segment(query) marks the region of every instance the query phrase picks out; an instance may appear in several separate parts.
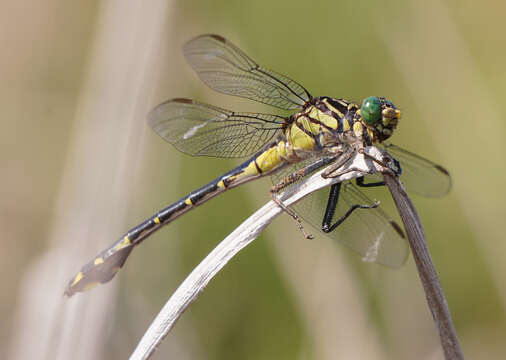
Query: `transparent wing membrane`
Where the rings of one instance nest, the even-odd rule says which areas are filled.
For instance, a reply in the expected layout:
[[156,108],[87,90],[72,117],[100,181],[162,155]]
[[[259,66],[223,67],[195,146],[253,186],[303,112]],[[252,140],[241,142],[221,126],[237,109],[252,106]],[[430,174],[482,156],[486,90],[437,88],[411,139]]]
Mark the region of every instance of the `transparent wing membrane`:
[[216,35],[204,35],[195,38],[186,43],[183,48],[184,54],[188,62],[197,73],[202,81],[215,90],[223,93],[247,98],[284,109],[298,109],[311,98],[307,90],[296,82],[282,75],[261,67],[237,47],[220,36]]
[[451,178],[447,170],[441,166],[420,156],[392,144],[384,144],[385,150],[394,158],[399,161],[402,171],[400,178],[408,191],[427,197],[441,197],[447,194],[451,188]]
[[[328,237],[342,243],[362,256],[364,261],[377,263],[391,267],[399,267],[406,261],[408,253],[407,245],[401,228],[389,218],[387,214],[377,206],[376,208],[354,210],[348,218],[333,231],[329,233],[322,233]],[[330,193],[330,186],[310,194],[290,207],[316,229],[321,231],[322,224]],[[338,203],[332,220],[332,224],[344,215],[354,205],[364,205],[371,206],[376,203],[370,199],[351,182],[344,182],[341,187]],[[300,164],[296,164],[285,168],[271,177],[274,184],[291,173],[311,163],[315,159],[310,159]]]
[[148,117],[148,122],[155,132],[182,152],[196,156],[209,156],[226,158],[243,157],[254,153],[271,140],[286,119],[278,115],[250,113],[238,113],[186,99],[173,99],[159,105],[151,111]]

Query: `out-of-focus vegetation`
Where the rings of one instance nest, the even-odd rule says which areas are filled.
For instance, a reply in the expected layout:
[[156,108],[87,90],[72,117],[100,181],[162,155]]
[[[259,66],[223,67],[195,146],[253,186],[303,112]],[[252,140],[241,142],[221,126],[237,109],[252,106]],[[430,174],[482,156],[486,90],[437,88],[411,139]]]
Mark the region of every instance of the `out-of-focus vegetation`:
[[[39,358],[57,358],[70,349],[74,358],[126,358],[168,296],[203,257],[257,207],[269,200],[267,179],[219,197],[167,227],[137,249],[114,282],[66,301],[60,299],[66,281],[81,265],[127,230],[160,208],[236,165],[234,161],[184,157],[140,124],[143,133],[128,132],[117,115],[96,123],[82,114],[83,102],[93,101],[98,108],[110,105],[115,92],[97,96],[115,80],[116,61],[129,62],[123,57],[112,58],[100,75],[95,72],[98,40],[108,30],[106,20],[123,21],[122,7],[132,7],[131,2],[111,1],[68,2],[60,0],[36,2],[5,0],[0,6],[0,125],[1,198],[0,225],[3,234],[0,268],[2,274],[0,346],[18,359],[30,349],[44,349]],[[213,93],[200,82],[182,58],[181,44],[200,33],[218,33],[232,40],[262,65],[298,80],[313,94],[360,100],[370,94],[390,97],[403,111],[403,117],[391,141],[446,166],[453,176],[453,190],[445,199],[415,199],[463,348],[468,358],[499,359],[505,355],[506,245],[504,238],[506,163],[506,129],[504,97],[506,93],[504,1],[390,1],[218,1],[168,1],[155,16],[160,29],[145,38],[119,37],[122,46],[149,44],[158,58],[147,81],[143,73],[131,72],[116,86],[119,93],[128,83],[146,109],[136,110],[136,124],[144,122],[143,114],[159,102],[171,97],[191,97],[233,110],[277,112],[262,105]],[[425,359],[442,358],[439,342],[411,259],[398,271],[362,263],[352,254],[322,237],[306,242],[286,215],[226,267],[183,316],[157,352],[155,358],[200,359]],[[134,155],[123,162],[123,176],[115,179],[118,169],[106,166],[100,169],[101,178],[86,172],[89,165],[125,152]],[[77,238],[58,238],[65,223],[91,242],[77,251],[61,251],[46,259],[56,249],[71,249]],[[138,2],[138,16],[125,17],[125,33],[142,21],[155,2]],[[136,103],[119,99],[113,107],[131,116]],[[77,135],[86,128],[96,142],[80,147]],[[86,207],[89,214],[76,231],[73,213]],[[391,214],[395,210],[384,193],[373,193]],[[144,59],[143,48],[133,49],[132,68]],[[83,320],[92,312],[99,320],[91,324]],[[138,87],[128,77],[145,79]],[[93,298],[102,298],[103,314]],[[105,210],[112,204],[120,204],[117,211]],[[44,271],[43,281],[32,281]],[[95,338],[93,349],[86,347]]]

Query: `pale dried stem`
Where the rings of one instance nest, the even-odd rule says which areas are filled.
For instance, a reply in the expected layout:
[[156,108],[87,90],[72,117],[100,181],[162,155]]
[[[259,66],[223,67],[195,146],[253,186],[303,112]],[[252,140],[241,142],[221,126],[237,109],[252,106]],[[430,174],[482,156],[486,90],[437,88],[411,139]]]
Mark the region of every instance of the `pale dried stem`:
[[[170,298],[150,326],[129,359],[145,359],[149,358],[189,305],[194,302],[210,281],[225,265],[228,261],[247,245],[254,240],[273,219],[283,211],[271,200],[239,226],[212,251],[192,272],[183,282]],[[350,162],[346,168],[354,170],[333,179],[325,179],[321,177],[322,170],[309,177],[281,194],[280,198],[286,206],[299,200],[310,193],[338,182],[352,179],[367,173],[378,172],[384,169],[377,163],[358,153]],[[381,160],[383,154],[380,150],[374,147],[365,148],[366,153]]]

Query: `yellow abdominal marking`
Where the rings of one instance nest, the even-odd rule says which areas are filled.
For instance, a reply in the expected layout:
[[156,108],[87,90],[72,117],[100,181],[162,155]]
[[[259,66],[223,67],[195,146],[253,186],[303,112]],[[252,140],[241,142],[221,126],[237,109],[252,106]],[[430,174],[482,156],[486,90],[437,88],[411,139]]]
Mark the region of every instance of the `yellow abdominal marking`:
[[155,217],[154,220],[154,221],[156,224],[160,224],[161,223],[159,217]]
[[193,204],[190,198],[189,197],[185,200],[185,204],[189,205],[193,205]]
[[104,263],[104,259],[101,257],[99,257],[94,260],[94,265],[99,265]]
[[74,280],[71,285],[72,286],[76,285],[84,276],[82,272],[80,272],[75,276]]
[[125,247],[132,244],[128,236],[125,236],[123,240],[117,244],[114,250],[118,251]]
[[247,177],[256,175],[259,173],[256,165],[255,160],[254,160],[250,162],[246,168],[244,168],[243,172],[234,178],[245,176]]
[[227,178],[227,181],[229,184],[234,182],[235,180],[236,182],[237,177],[241,175],[242,174],[244,174],[244,172],[238,175],[234,175]]
[[222,180],[218,182],[217,186],[220,188],[225,188],[225,184],[223,180]]
[[256,161],[262,172],[269,172],[280,164],[282,160],[278,151],[278,147],[272,147],[257,157]]
[[241,175],[248,176],[254,176],[260,173],[268,172],[272,170],[278,166],[282,161],[282,159],[278,151],[277,145],[266,150],[262,153],[254,160],[250,162]]

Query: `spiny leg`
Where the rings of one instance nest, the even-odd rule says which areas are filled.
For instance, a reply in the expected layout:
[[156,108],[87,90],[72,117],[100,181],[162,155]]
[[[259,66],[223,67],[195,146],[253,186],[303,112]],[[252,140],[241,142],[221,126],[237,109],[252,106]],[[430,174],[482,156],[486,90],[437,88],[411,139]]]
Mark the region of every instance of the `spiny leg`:
[[[341,187],[341,183],[338,183],[331,186],[328,202],[322,223],[322,231],[327,233],[334,230],[352,214],[355,209],[365,209],[376,208],[380,202],[376,202],[372,205],[366,205],[356,204],[351,206],[344,215],[331,225],[331,222],[338,204],[339,196]],[[351,158],[351,155],[326,170],[322,177],[337,177],[353,171],[361,172],[363,170],[353,167],[339,172],[333,173],[333,172],[339,169],[347,161]],[[356,177],[356,185],[362,187],[368,187],[385,186],[384,182],[364,183],[364,176]],[[376,161],[376,159],[360,150],[358,151]],[[398,165],[398,161],[394,160],[396,165]],[[386,165],[380,162],[382,166]]]
[[[364,182],[365,178],[363,176],[361,177],[356,178],[356,182],[357,186],[362,187],[372,187],[385,186],[385,182],[383,181],[379,181],[375,182],[367,183]],[[388,166],[386,161],[380,161],[374,157],[366,153],[365,153],[363,149],[358,150],[360,153],[376,162],[382,166],[386,167]],[[400,176],[402,172],[402,169],[399,162],[396,159],[392,158],[394,165],[396,169],[394,171],[397,176]]]
[[300,169],[293,173],[288,175],[277,184],[270,188],[270,193],[271,199],[284,211],[292,217],[296,221],[298,226],[300,230],[307,239],[311,239],[314,237],[310,234],[306,233],[300,219],[296,213],[285,205],[284,205],[282,201],[278,199],[276,195],[282,190],[287,187],[314,171],[330,163],[335,160],[335,156],[330,158],[324,158],[317,161],[305,167]]
[[[338,177],[350,172],[363,172],[363,170],[355,167],[351,167],[345,170],[337,171],[348,161],[352,158],[354,152],[349,152],[345,157],[335,164],[329,167],[322,175],[322,177],[327,178],[333,178]],[[357,151],[365,157],[369,158],[373,161],[384,167],[389,168],[387,161],[390,161],[390,159],[386,157],[386,161],[379,160],[372,156],[366,153],[362,147]],[[358,186],[365,187],[383,186],[385,182],[364,183],[364,179],[362,175],[361,177],[358,177],[356,181]],[[399,176],[402,171],[399,163],[397,160],[393,159],[394,164],[397,169],[393,171]]]
[[273,191],[271,190],[270,194],[272,199],[278,206],[295,220],[299,229],[302,233],[306,239],[312,239],[314,238],[312,234],[308,233],[305,231],[301,221],[297,214],[290,209],[285,205],[284,205],[282,201],[278,199]]
[[353,152],[349,152],[345,154],[341,154],[342,158],[338,158],[338,161],[330,166],[322,173],[322,177],[326,179],[329,178],[334,178],[351,171],[355,171],[355,169],[349,169],[338,173],[334,173],[338,170],[344,165],[353,157],[354,153]]
[[276,194],[283,189],[299,180],[308,174],[338,159],[338,162],[332,165],[322,173],[322,178],[334,177],[330,176],[333,172],[341,167],[353,157],[353,153],[349,152],[342,158],[340,158],[343,154],[336,155],[328,158],[324,158],[301,169],[300,169],[284,178],[281,182],[272,187],[270,192],[272,200],[295,220],[299,228],[306,238],[310,239],[314,238],[311,234],[307,234],[305,231],[298,215],[281,202],[275,195]]
[[339,218],[334,224],[331,224],[336,209],[338,204],[340,193],[342,183],[338,183],[331,186],[327,205],[322,223],[322,227],[321,230],[326,233],[330,233],[334,230],[341,224],[357,209],[369,209],[378,207],[379,203],[377,202],[371,205],[367,205],[357,204],[351,206],[344,215]]

